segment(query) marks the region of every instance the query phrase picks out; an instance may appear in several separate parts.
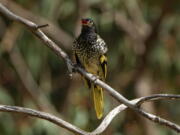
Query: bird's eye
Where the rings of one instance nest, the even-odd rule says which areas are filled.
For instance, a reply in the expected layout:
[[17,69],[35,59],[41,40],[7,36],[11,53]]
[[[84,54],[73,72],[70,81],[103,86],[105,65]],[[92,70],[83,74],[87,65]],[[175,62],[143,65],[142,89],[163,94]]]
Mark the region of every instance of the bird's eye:
[[91,21],[90,19],[89,22],[92,26],[93,22],[92,19]]

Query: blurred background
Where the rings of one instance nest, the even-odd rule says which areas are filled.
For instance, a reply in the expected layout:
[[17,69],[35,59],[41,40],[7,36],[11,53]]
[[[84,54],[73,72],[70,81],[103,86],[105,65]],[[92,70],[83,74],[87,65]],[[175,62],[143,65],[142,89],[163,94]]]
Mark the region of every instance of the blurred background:
[[[49,23],[49,27],[41,29],[54,41],[72,57],[72,52],[71,48],[73,40],[80,32],[80,18],[85,17],[91,18],[96,22],[99,34],[106,42],[109,48],[108,55],[108,68],[107,83],[129,99],[137,98],[143,96],[159,93],[180,94],[180,1],[176,0],[158,0],[154,1],[150,0],[0,0],[0,2],[17,14],[31,20],[40,25]],[[91,131],[97,127],[100,122],[96,117],[94,110],[90,92],[83,84],[83,82],[78,74],[73,75],[72,79],[70,78],[65,64],[63,60],[59,60],[55,54],[30,32],[23,26],[0,15],[0,104],[21,106],[35,109],[51,113],[87,131]],[[35,118],[31,118],[21,114],[16,114],[0,112],[0,135],[72,135],[72,133],[49,122]],[[130,110],[126,110],[117,116],[102,135],[175,135],[176,133],[162,126],[153,123],[147,120]],[[164,101],[166,100],[144,104],[144,109],[152,113],[174,122],[180,124],[180,101]],[[105,115],[119,103],[106,93],[105,93]]]

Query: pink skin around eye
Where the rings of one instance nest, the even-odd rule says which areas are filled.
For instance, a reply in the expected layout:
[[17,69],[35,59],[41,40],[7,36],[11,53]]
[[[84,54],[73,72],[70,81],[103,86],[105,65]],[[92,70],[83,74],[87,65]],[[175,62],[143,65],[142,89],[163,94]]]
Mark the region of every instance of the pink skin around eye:
[[82,19],[81,22],[83,24],[88,24],[88,21],[84,19]]

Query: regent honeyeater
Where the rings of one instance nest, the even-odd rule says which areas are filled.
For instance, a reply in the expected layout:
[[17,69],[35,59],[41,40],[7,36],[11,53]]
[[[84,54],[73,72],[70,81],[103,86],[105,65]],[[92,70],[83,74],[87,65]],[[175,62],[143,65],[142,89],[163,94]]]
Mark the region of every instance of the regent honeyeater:
[[[105,42],[104,41],[97,33],[96,27],[92,19],[87,18],[81,20],[82,26],[81,32],[79,36],[75,39],[73,46],[73,51],[75,59],[77,64],[81,65],[86,71],[91,73],[97,76],[103,81],[105,81],[106,76],[107,72],[107,60],[106,53],[108,49]],[[103,89],[97,85],[94,84],[85,78],[83,77],[88,88],[92,90],[93,99],[94,101],[94,105],[96,113],[98,119],[101,119],[103,115],[104,102],[103,99]]]

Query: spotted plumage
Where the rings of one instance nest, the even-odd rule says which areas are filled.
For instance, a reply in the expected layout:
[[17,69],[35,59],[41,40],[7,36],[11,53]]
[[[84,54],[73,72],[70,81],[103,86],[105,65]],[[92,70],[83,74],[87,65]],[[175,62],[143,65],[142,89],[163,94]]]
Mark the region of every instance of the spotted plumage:
[[[79,64],[87,71],[95,75],[99,76],[99,79],[105,81],[106,76],[107,72],[107,60],[106,53],[108,49],[107,48],[106,44],[102,38],[97,34],[96,28],[94,22],[90,19],[82,19],[82,28],[81,33],[78,38],[75,39],[73,46],[73,50],[74,54],[77,64]],[[84,78],[85,81],[89,88],[92,89],[94,102],[96,113],[96,114],[99,120],[102,117],[103,113],[103,90],[99,86],[95,85],[88,80]]]

